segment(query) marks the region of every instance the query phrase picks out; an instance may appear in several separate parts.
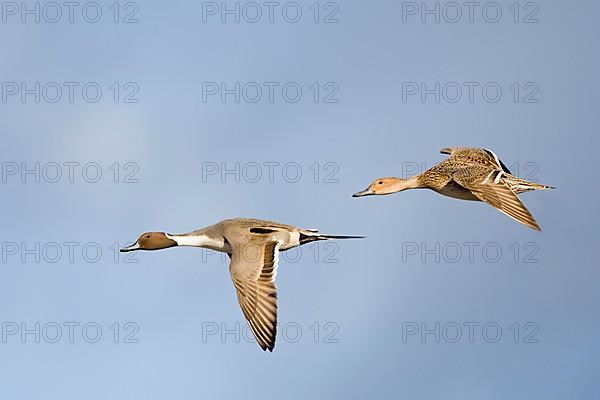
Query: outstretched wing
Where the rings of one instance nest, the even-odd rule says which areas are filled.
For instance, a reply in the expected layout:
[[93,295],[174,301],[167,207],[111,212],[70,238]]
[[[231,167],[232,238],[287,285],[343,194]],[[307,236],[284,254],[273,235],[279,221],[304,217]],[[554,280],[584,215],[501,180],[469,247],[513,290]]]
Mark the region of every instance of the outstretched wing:
[[473,166],[460,169],[453,174],[453,180],[463,187],[471,191],[479,199],[491,205],[510,217],[538,231],[541,229],[530,212],[515,193],[513,192],[507,184],[499,179],[504,171],[489,168]]
[[511,172],[508,168],[492,150],[479,148],[457,147],[448,147],[440,150],[440,154],[448,154],[455,160],[459,160],[464,163],[471,164],[479,164],[483,166],[494,166],[495,168],[500,169],[507,173],[511,174]]
[[451,155],[453,151],[456,148],[450,147],[445,147],[447,148],[442,148],[440,151],[441,154],[444,154]]
[[482,149],[489,157],[493,159],[496,164],[498,168],[502,169],[505,172],[509,174],[513,174],[511,172],[508,168],[499,158],[492,150],[488,149]]
[[244,244],[234,246],[231,258],[230,269],[231,276],[236,288],[239,303],[253,333],[258,343],[263,350],[273,351],[275,345],[277,322],[277,288],[275,282],[277,272],[280,241],[271,241],[265,242],[251,241]]

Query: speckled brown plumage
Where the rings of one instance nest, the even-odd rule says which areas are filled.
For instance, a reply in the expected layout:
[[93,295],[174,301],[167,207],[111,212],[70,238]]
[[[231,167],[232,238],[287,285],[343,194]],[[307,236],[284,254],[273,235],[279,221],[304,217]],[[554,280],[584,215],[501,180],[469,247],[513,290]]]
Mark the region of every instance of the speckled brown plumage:
[[550,189],[551,187],[524,180],[513,175],[503,162],[499,159],[495,153],[487,149],[459,147],[442,148],[441,153],[451,155],[447,159],[430,168],[419,175],[406,179],[394,178],[381,178],[376,180],[365,190],[355,194],[354,198],[369,195],[382,195],[394,193],[409,189],[420,188],[428,188],[446,196],[465,200],[486,202],[512,218],[536,230],[541,230],[535,219],[516,194],[533,190]]

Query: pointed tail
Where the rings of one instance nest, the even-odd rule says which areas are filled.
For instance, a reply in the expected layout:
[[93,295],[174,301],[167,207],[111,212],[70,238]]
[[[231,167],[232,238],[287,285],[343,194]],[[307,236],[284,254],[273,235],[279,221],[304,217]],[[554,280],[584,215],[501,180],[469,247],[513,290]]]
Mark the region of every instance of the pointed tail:
[[338,235],[332,235],[320,234],[316,232],[304,231],[306,232],[300,232],[300,244],[303,244],[315,241],[327,240],[346,239],[361,239],[366,237],[364,236],[360,236]]
[[532,182],[507,174],[503,176],[504,180],[515,193],[518,194],[530,191],[537,190],[544,190],[555,189],[555,187],[547,185],[540,184]]

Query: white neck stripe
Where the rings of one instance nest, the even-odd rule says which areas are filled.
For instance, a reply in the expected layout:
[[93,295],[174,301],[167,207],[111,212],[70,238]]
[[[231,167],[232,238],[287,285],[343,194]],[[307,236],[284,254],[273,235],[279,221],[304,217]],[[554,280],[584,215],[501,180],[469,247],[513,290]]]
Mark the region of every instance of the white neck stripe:
[[205,235],[171,235],[167,234],[167,238],[174,240],[180,246],[206,247],[211,248],[215,247],[220,248],[223,246],[223,241],[216,240]]

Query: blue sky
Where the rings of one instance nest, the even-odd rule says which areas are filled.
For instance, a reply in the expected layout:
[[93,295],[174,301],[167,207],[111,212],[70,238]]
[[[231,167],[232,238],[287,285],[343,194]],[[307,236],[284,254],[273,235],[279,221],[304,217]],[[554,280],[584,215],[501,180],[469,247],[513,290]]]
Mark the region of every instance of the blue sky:
[[[79,3],[69,23],[69,10],[63,6],[60,20],[48,3],[39,3],[39,23],[18,5],[4,4],[0,26],[2,94],[0,106],[2,210],[0,292],[2,330],[0,380],[5,398],[242,398],[388,398],[392,397],[468,399],[595,398],[599,390],[598,270],[592,260],[597,241],[597,95],[598,3],[587,1],[570,4],[558,1],[507,3],[481,3],[469,19],[469,9],[439,2],[439,22],[418,3],[385,1],[372,4],[360,1],[279,3],[269,23],[269,9],[262,4],[260,20],[253,3],[239,2],[239,23],[217,3],[143,2],[111,7],[112,2]],[[198,249],[174,249],[125,257],[114,250],[149,229],[183,233],[235,216],[269,219],[335,234],[362,234],[368,239],[310,246],[282,257],[278,275],[280,332],[274,353],[266,354],[250,341],[224,258]],[[440,148],[457,145],[492,148],[518,175],[559,187],[555,191],[524,194],[522,198],[544,230],[538,234],[485,205],[454,200],[423,190],[376,198],[352,199],[351,195],[379,176],[399,176],[441,161]]]

